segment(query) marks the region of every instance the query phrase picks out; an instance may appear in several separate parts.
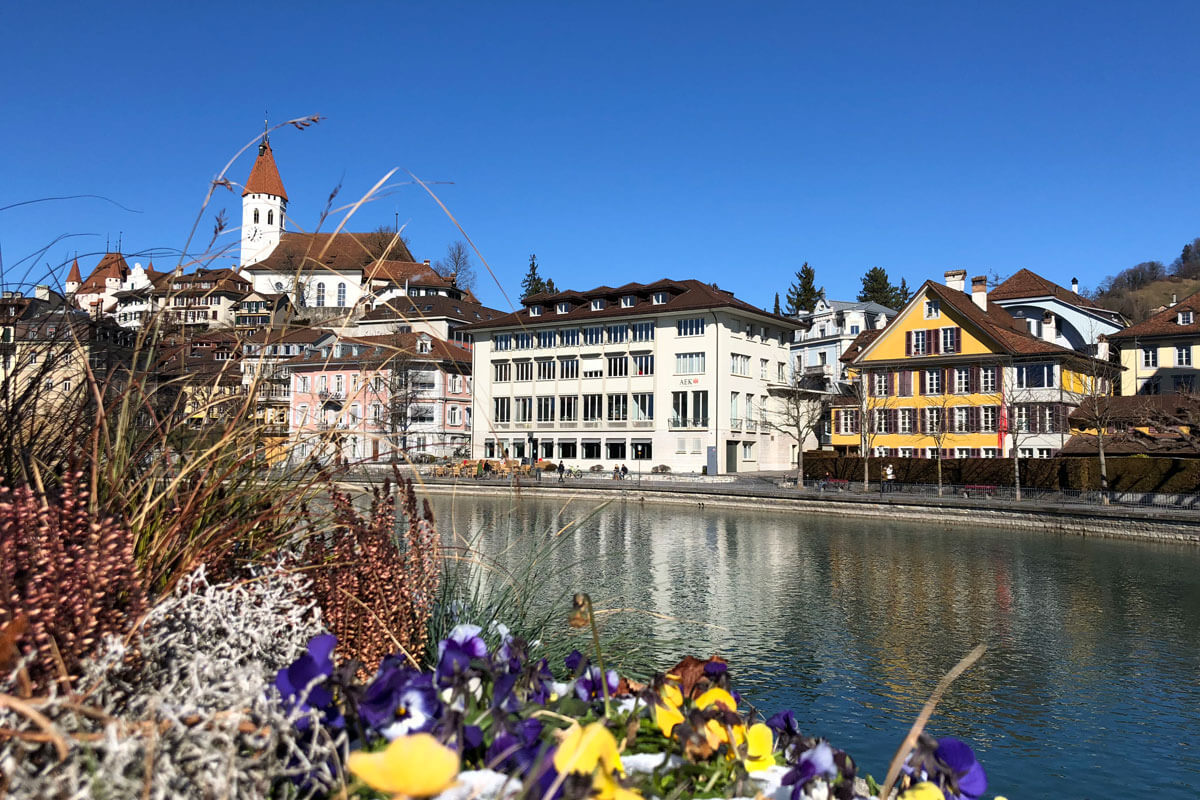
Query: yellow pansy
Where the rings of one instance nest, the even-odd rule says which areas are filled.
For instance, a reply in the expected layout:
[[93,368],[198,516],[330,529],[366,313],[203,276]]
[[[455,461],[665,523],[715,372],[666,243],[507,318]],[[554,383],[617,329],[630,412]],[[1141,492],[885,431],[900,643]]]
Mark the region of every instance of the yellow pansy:
[[900,800],[944,800],[945,796],[941,789],[931,782],[925,781],[914,785],[905,791],[900,796]]
[[592,774],[599,766],[604,773],[616,772],[624,774],[615,738],[601,722],[594,722],[583,728],[576,722],[568,728],[556,751],[554,758],[554,766],[559,773],[575,772],[585,774]]
[[659,698],[663,705],[655,704],[653,708],[654,721],[661,732],[670,737],[676,725],[682,722],[684,717],[680,709],[683,700],[682,693],[677,685],[669,682],[664,682],[659,692]]
[[593,780],[591,800],[643,800],[642,795],[635,791],[623,787],[610,772],[602,771],[597,774]]
[[737,708],[737,704],[731,694],[723,689],[713,687],[703,693],[695,702],[697,707],[701,709],[705,709],[715,705],[719,705],[724,706],[727,710],[736,712]]
[[397,738],[383,751],[373,753],[355,752],[350,754],[347,761],[348,770],[378,792],[411,797],[429,797],[440,793],[451,786],[459,770],[459,755],[427,733],[418,733]]
[[763,770],[774,764],[773,751],[773,735],[771,729],[763,723],[757,723],[749,728],[746,734],[747,748],[747,756],[744,762],[746,769],[750,772]]

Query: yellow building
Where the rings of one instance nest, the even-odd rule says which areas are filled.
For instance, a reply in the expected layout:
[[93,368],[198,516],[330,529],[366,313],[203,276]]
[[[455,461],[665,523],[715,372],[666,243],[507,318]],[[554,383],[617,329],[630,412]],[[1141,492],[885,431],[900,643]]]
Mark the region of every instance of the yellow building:
[[1119,350],[1121,363],[1124,369],[1121,385],[1121,395],[1154,394],[1195,391],[1197,387],[1197,365],[1200,358],[1200,293],[1196,293],[1162,310],[1145,321],[1129,327],[1109,337],[1110,343]]
[[1041,324],[1042,337],[1031,336],[1026,326],[988,298],[986,278],[973,278],[970,294],[965,291],[965,270],[946,272],[946,286],[928,280],[886,328],[864,332],[843,357],[854,377],[855,396],[832,410],[832,443],[837,451],[849,454],[867,451],[880,456],[952,458],[1009,456],[1015,448],[1021,457],[1052,457],[1070,438],[1069,413],[1087,397],[1110,394],[1117,366],[1056,344],[1055,317],[1048,312]]

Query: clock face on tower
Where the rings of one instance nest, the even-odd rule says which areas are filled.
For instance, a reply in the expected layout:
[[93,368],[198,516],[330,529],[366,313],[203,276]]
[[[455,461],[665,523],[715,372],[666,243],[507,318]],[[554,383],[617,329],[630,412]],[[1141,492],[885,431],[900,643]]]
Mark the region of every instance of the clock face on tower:
[[250,228],[247,237],[249,241],[256,241],[262,236],[262,231],[256,226]]

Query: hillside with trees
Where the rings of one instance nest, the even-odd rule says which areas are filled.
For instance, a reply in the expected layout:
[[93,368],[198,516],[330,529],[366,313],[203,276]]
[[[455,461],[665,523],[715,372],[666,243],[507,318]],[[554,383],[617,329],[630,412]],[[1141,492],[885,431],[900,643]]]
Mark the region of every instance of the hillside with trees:
[[1181,299],[1200,290],[1200,238],[1196,238],[1184,245],[1179,256],[1168,265],[1158,261],[1141,262],[1104,279],[1101,283],[1086,295],[1103,307],[1119,311],[1134,323],[1145,320],[1157,309],[1170,304],[1173,299]]

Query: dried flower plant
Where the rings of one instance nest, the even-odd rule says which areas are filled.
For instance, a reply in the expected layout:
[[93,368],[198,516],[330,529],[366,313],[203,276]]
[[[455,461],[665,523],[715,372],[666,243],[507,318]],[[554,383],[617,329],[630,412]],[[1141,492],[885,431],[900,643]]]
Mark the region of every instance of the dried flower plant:
[[304,556],[314,568],[312,574],[313,586],[330,631],[337,635],[342,652],[362,662],[371,671],[385,656],[402,650],[416,663],[424,651],[430,619],[441,576],[438,536],[427,500],[419,515],[413,484],[395,472],[397,487],[403,487],[404,500],[403,513],[408,526],[397,532],[396,497],[390,480],[373,489],[369,512],[364,516],[354,506],[351,496],[330,486],[334,525],[332,531],[312,533]]
[[52,680],[73,676],[81,660],[97,649],[106,635],[125,636],[144,610],[146,597],[141,578],[134,565],[133,538],[128,527],[112,519],[96,520],[87,507],[89,498],[80,472],[65,474],[53,497],[27,486],[14,489],[0,485],[0,625],[27,629],[12,642],[20,653],[30,657],[28,671],[35,688],[43,688]]

